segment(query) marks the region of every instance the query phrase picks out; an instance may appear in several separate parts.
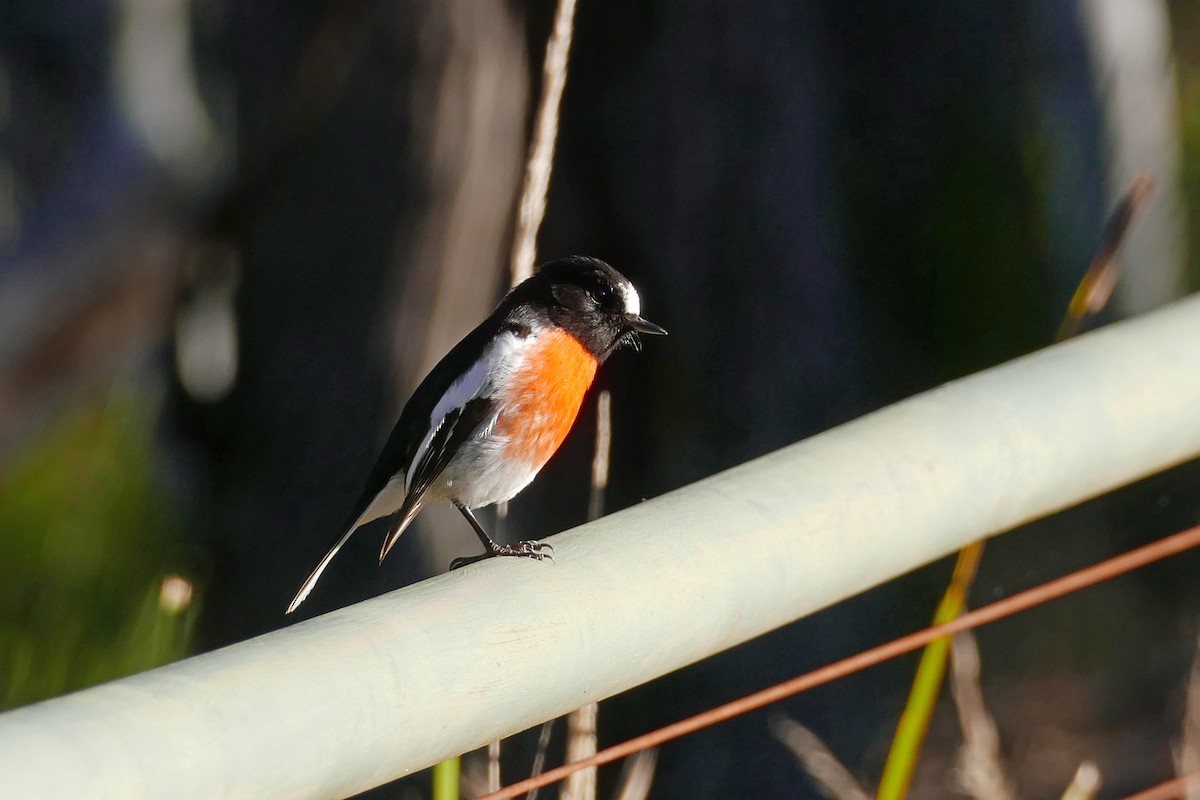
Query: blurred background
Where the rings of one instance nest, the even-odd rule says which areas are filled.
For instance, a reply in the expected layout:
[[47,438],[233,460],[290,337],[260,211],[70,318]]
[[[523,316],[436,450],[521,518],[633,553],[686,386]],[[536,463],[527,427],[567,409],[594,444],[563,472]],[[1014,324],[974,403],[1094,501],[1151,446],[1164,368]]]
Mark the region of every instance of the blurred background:
[[[491,309],[507,285],[513,220],[554,3],[547,0],[239,0],[9,0],[0,7],[0,709],[21,705],[281,627],[286,604],[339,529],[398,410],[427,369]],[[1125,247],[1113,318],[1156,308],[1196,286],[1200,256],[1188,233],[1200,206],[1200,5],[1191,0],[1044,0],[959,2],[581,0],[540,256],[580,253],[606,258],[639,286],[646,314],[673,335],[611,361],[599,382],[613,391],[614,439],[610,511],[655,496],[920,391],[1048,344],[1098,241],[1106,213],[1137,169],[1153,172],[1157,186]],[[1171,772],[1200,619],[1199,558],[1193,553],[982,631],[983,691],[997,713],[1007,765],[1021,796],[1058,796],[1083,758],[1096,761],[1113,796],[1159,781]],[[601,746],[670,722],[926,624],[950,573],[947,561],[602,705]],[[988,548],[972,600],[977,606],[1197,522],[1200,469],[1192,463],[999,539]],[[816,789],[758,712],[665,747],[652,797],[816,797]],[[781,709],[812,728],[867,785],[876,782],[914,670],[915,656],[784,702]],[[427,511],[381,569],[376,530],[353,540],[297,616],[313,615],[432,575],[478,544],[456,514]],[[507,529],[533,539],[581,522],[586,515],[595,395],[561,453],[513,506]],[[913,796],[955,797],[953,709],[937,715]],[[527,775],[532,743],[525,735],[507,749],[506,777]],[[424,775],[375,796],[428,796]]]

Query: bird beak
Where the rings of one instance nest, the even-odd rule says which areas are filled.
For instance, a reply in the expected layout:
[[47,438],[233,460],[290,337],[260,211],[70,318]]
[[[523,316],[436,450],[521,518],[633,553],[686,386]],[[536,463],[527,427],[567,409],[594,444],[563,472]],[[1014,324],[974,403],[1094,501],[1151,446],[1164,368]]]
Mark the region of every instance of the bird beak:
[[625,318],[626,324],[633,330],[642,333],[656,335],[667,335],[667,331],[661,327],[634,314],[628,314]]

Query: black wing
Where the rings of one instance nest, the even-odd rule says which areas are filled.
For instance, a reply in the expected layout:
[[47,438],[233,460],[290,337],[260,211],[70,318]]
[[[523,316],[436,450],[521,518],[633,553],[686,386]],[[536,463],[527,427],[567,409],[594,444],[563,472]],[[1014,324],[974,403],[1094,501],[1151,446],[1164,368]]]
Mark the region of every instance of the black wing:
[[491,412],[491,398],[477,398],[450,412],[440,424],[419,464],[412,463],[437,404],[462,372],[484,353],[494,335],[501,330],[510,330],[523,336],[521,326],[508,320],[514,302],[510,294],[493,314],[456,345],[423,380],[406,405],[367,477],[364,488],[340,536],[301,587],[286,612],[291,613],[309,594],[325,568],[358,527],[356,523],[393,478],[416,469],[395,523],[385,542],[381,559],[419,511],[422,496],[446,467],[458,447]]
[[464,442],[494,413],[497,404],[493,398],[483,397],[470,400],[463,406],[450,411],[433,436],[427,449],[414,469],[407,493],[407,498],[419,498],[437,479]]
[[[461,340],[431,371],[420,384],[406,405],[369,473],[362,492],[347,523],[351,523],[360,516],[394,476],[420,466],[411,464],[437,404],[467,366],[484,353],[492,337],[500,326],[503,306],[497,312]],[[415,486],[415,481],[409,481],[410,486]]]
[[419,463],[414,467],[405,498],[397,516],[398,524],[391,529],[381,549],[380,558],[381,562],[410,522],[425,493],[439,477],[467,439],[495,413],[496,403],[492,397],[473,398],[462,406],[451,410],[439,425]]

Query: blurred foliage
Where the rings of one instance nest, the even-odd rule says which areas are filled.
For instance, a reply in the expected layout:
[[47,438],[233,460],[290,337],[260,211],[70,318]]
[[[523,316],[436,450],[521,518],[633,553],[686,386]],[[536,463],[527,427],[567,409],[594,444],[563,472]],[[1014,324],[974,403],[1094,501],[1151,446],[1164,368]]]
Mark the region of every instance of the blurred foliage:
[[167,563],[178,523],[156,478],[154,432],[159,403],[121,387],[100,402],[70,411],[39,440],[11,460],[0,474],[0,535],[4,556],[0,563],[0,708],[10,708],[157,666],[184,655],[197,608],[189,596],[190,583],[168,577]]

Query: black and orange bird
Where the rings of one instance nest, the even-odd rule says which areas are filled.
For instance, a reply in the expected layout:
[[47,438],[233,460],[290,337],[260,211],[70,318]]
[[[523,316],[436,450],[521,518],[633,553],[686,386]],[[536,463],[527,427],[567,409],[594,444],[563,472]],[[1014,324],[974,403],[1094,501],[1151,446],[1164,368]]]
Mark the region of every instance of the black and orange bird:
[[522,541],[513,546],[500,545],[489,536],[471,510],[511,499],[529,484],[563,442],[575,420],[599,366],[622,346],[640,347],[639,334],[666,334],[664,329],[642,318],[639,295],[629,280],[605,262],[593,258],[574,256],[544,264],[534,275],[511,290],[494,312],[451,350],[424,379],[409,400],[372,469],[349,526],[309,575],[286,611],[290,614],[304,601],[331,560],[359,527],[378,518],[395,516],[379,554],[381,562],[426,503],[448,500],[463,514],[487,550],[483,555],[456,559],[450,569],[494,556],[516,556],[542,560],[549,557],[550,546],[536,541]]

